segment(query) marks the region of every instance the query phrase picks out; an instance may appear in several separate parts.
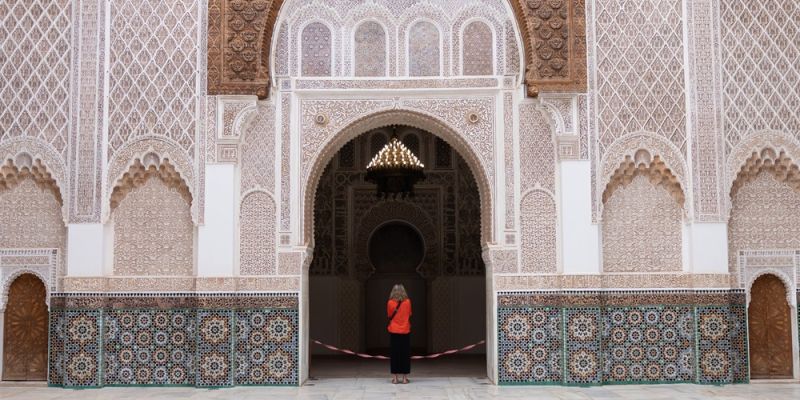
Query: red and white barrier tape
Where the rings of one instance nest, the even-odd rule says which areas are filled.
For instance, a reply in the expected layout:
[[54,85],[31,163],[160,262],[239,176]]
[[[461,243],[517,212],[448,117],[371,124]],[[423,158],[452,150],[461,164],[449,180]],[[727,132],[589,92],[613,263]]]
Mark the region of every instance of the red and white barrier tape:
[[[382,355],[371,355],[362,353],[358,353],[348,349],[341,349],[331,345],[323,343],[317,340],[312,340],[313,342],[330,350],[367,359],[374,359],[387,360],[390,358]],[[478,342],[458,349],[453,349],[438,353],[422,356],[412,356],[411,359],[434,359],[444,355],[449,355],[470,350],[480,345],[485,344],[485,339]]]

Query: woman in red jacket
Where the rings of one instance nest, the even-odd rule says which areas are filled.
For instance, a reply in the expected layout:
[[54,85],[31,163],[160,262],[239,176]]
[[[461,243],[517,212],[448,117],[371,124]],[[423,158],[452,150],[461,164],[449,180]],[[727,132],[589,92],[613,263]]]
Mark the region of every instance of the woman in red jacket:
[[[396,384],[401,383],[405,384],[409,383],[407,376],[410,372],[410,332],[411,302],[403,285],[395,284],[391,292],[387,305],[387,315],[389,319],[389,326],[391,350],[390,355],[390,365],[391,372],[394,376],[392,383]],[[399,375],[402,375],[402,380],[399,379]]]

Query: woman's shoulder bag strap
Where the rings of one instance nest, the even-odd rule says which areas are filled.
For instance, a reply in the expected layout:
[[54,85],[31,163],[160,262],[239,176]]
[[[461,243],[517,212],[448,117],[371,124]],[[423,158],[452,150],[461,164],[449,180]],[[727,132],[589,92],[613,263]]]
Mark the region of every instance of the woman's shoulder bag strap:
[[396,307],[391,316],[390,318],[389,316],[389,321],[391,322],[398,312],[401,305],[403,301],[402,299],[401,301],[399,301]]

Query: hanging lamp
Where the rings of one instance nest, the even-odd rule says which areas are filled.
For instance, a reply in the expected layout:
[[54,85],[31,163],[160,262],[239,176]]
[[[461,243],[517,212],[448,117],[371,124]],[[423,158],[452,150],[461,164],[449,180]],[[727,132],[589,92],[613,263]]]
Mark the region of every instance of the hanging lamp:
[[397,137],[397,126],[392,126],[393,134],[389,142],[375,155],[367,166],[366,181],[376,184],[376,195],[380,198],[405,198],[409,196],[414,197],[414,186],[419,180],[425,180],[424,165]]

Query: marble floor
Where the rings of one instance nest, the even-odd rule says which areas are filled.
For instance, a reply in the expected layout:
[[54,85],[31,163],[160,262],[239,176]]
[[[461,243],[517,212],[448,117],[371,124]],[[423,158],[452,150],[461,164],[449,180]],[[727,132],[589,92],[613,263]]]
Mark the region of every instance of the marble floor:
[[695,399],[726,399],[730,400],[747,399],[767,400],[772,399],[800,399],[800,383],[782,383],[712,386],[680,384],[674,385],[621,385],[583,388],[575,387],[540,386],[518,387],[492,386],[485,379],[465,378],[431,378],[417,377],[409,385],[393,385],[380,378],[337,378],[319,379],[299,388],[281,387],[270,388],[258,387],[240,387],[212,390],[172,387],[159,388],[113,387],[98,389],[75,390],[29,385],[18,385],[0,384],[0,399],[49,400],[73,399],[78,400],[110,399],[117,400],[142,399],[152,400],[171,399],[206,399],[211,400],[234,399],[248,400],[277,399],[312,399],[316,400],[353,399],[500,399],[508,400],[525,399],[623,399],[672,400]]
[[520,399],[588,399],[619,400],[642,399],[650,400],[717,399],[737,400],[800,399],[800,382],[764,383],[718,386],[682,384],[670,385],[615,385],[591,387],[531,386],[493,386],[485,377],[485,357],[468,355],[414,362],[412,366],[411,383],[407,385],[393,385],[388,381],[388,362],[347,357],[314,357],[311,361],[311,377],[303,387],[239,387],[211,390],[180,387],[115,387],[79,390],[46,387],[43,383],[0,383],[0,399],[39,400],[132,400],[136,399],[159,400],[165,399],[210,400],[235,399],[239,400],[286,399],[330,400],[389,399],[491,399],[515,400]]

